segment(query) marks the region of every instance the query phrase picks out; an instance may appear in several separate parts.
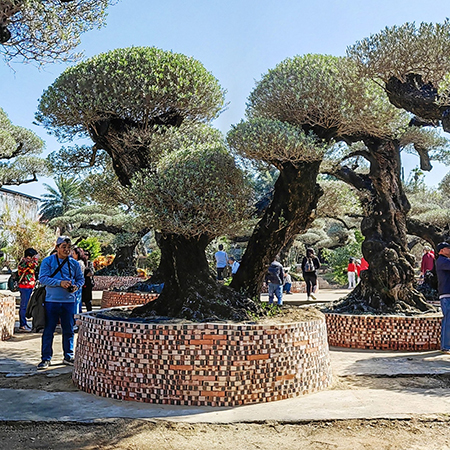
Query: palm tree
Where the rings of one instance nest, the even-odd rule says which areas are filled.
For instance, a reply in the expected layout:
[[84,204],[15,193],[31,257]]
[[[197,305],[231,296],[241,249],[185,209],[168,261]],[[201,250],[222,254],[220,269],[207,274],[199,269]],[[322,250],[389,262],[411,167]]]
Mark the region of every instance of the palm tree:
[[69,210],[81,207],[84,203],[80,197],[80,182],[73,178],[63,178],[63,176],[59,176],[55,181],[56,189],[47,184],[43,184],[48,192],[42,195],[42,204],[40,210],[41,218],[39,219],[43,222],[47,222],[53,218],[63,216]]

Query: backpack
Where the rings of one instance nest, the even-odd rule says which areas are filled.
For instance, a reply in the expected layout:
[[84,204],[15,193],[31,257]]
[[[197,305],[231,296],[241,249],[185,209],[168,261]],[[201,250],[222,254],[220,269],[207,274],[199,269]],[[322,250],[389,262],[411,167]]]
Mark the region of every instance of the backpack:
[[7,286],[8,286],[8,290],[12,292],[16,292],[19,291],[19,282],[21,279],[18,275],[18,271],[14,271],[8,279]]
[[271,264],[268,269],[268,274],[267,278],[271,283],[280,284],[280,281],[279,268],[277,265],[273,265]]
[[306,258],[306,260],[304,268],[304,272],[315,272],[316,269],[315,268],[314,262],[312,258]]

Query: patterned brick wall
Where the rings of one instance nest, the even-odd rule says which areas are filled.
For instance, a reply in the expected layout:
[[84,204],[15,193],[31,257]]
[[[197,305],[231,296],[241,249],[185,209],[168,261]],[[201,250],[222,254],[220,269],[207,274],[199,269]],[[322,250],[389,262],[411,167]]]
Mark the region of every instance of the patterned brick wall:
[[16,305],[16,301],[14,297],[0,297],[0,340],[6,340],[13,336],[14,331],[15,319]]
[[158,297],[158,294],[150,293],[138,293],[126,292],[108,291],[104,291],[101,302],[101,309],[123,306],[141,305],[154,300]]
[[137,283],[145,280],[144,278],[135,276],[124,277],[116,276],[95,276],[95,285],[93,289],[99,291],[104,291],[116,288],[127,288]]
[[157,324],[98,319],[91,314],[84,314],[78,337],[73,378],[74,382],[81,390],[101,396],[119,399],[163,404],[188,405],[231,406],[284,399],[314,392],[328,387],[331,382],[331,371],[325,321],[321,320],[290,324],[266,325],[204,324]]
[[363,349],[419,351],[440,349],[441,315],[416,317],[388,316],[346,315],[342,314],[326,314],[326,320],[329,346]]

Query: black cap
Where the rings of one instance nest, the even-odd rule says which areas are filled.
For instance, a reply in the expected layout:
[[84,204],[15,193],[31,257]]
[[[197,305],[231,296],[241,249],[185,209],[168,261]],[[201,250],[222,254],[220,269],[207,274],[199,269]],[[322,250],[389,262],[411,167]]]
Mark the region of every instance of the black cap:
[[442,242],[437,245],[436,249],[438,253],[444,248],[450,248],[450,244],[446,242]]

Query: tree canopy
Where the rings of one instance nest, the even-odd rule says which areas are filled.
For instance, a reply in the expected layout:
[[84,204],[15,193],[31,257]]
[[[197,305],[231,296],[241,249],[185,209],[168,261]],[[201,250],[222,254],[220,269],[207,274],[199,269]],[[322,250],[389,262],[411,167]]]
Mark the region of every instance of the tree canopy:
[[159,156],[155,143],[165,140],[165,134],[168,128],[181,126],[185,121],[190,123],[207,122],[215,118],[224,106],[224,92],[212,74],[208,72],[200,62],[184,55],[148,47],[134,47],[114,50],[94,57],[66,70],[58,78],[44,93],[40,101],[37,120],[61,139],[72,139],[76,136],[89,136],[95,144],[92,150],[91,165],[95,160],[96,151],[105,150],[111,158],[114,169],[122,185],[130,185],[131,178],[140,170],[149,168]]
[[7,63],[18,60],[24,62],[33,62],[41,65],[59,60],[66,61],[74,61],[82,55],[73,50],[80,44],[80,34],[95,28],[100,28],[105,24],[106,8],[110,5],[116,4],[117,0],[3,0],[0,4],[0,52]]
[[48,166],[44,159],[38,157],[44,147],[44,143],[35,133],[30,130],[20,126],[13,125],[4,111],[0,107],[0,185],[17,185],[37,181],[37,175],[49,175]]
[[418,26],[414,23],[406,23],[400,26],[387,27],[378,33],[359,41],[354,45],[348,48],[347,54],[356,64],[359,76],[366,77],[381,85],[392,103],[399,108],[403,108],[417,116],[416,123],[423,125],[435,125],[442,124],[445,131],[450,131],[450,100],[449,96],[450,68],[450,61],[448,57],[448,50],[450,46],[450,22],[447,18],[442,24],[422,23]]

